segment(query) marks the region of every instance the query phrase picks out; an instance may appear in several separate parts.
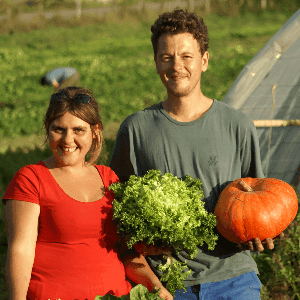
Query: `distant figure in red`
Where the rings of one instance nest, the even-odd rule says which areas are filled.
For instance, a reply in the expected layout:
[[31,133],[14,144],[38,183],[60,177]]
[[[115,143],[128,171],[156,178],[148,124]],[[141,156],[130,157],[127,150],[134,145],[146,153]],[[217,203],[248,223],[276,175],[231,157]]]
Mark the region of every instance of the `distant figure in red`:
[[52,85],[55,90],[60,89],[71,86],[78,86],[79,81],[80,77],[78,72],[75,68],[67,67],[59,67],[50,71],[45,75],[42,77],[41,82],[42,85]]
[[[49,106],[44,119],[44,124],[47,134],[47,138],[53,155],[45,160],[21,168],[13,177],[2,200],[5,205],[6,231],[8,244],[6,278],[10,299],[45,300],[51,299],[74,300],[94,300],[97,295],[113,294],[119,297],[130,293],[131,285],[126,278],[137,284],[142,284],[150,290],[161,287],[160,297],[167,300],[173,299],[150,268],[144,257],[133,250],[128,250],[124,241],[118,241],[116,225],[112,219],[113,214],[112,203],[114,196],[113,192],[108,190],[109,185],[120,180],[108,166],[94,164],[99,158],[102,142],[102,124],[97,104],[91,91],[78,87],[69,87],[52,94]],[[89,159],[86,163],[86,154]]]

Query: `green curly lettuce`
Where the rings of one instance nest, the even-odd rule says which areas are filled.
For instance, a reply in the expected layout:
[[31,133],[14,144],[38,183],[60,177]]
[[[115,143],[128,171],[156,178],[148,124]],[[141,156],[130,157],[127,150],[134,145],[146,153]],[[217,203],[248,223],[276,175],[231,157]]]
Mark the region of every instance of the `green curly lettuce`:
[[126,240],[128,248],[130,248],[139,241],[143,241],[149,245],[154,243],[163,241],[166,246],[170,245],[178,252],[184,249],[192,259],[197,255],[197,245],[202,246],[205,241],[211,251],[216,245],[217,236],[213,233],[213,229],[216,225],[216,218],[212,213],[208,213],[204,208],[202,182],[200,179],[194,179],[187,175],[185,179],[181,180],[169,173],[165,173],[162,177],[160,170],[150,170],[142,177],[131,175],[128,181],[124,183],[114,183],[108,188],[115,193],[115,199],[113,202],[114,219],[118,224],[118,231],[120,238]]
[[156,291],[157,290],[153,290],[151,294],[146,287],[140,284],[139,284],[134,287],[131,290],[129,295],[126,295],[119,297],[112,295],[108,294],[101,297],[102,296],[95,296],[97,297],[93,300],[163,300],[163,299],[159,297],[159,295],[160,289]]
[[183,280],[187,279],[189,275],[190,275],[192,271],[187,268],[189,267],[185,264],[187,263],[180,262],[173,258],[173,257],[169,256],[170,260],[167,263],[159,265],[158,268],[163,274],[160,279],[162,281],[167,283],[166,288],[174,297],[176,290],[182,290],[187,291],[187,290],[183,283]]

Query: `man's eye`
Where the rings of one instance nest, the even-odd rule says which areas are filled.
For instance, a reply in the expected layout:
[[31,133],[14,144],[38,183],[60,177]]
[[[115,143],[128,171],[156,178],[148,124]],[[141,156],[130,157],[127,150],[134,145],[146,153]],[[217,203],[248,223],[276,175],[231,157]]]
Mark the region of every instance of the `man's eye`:
[[163,57],[163,61],[168,61],[172,58],[169,57]]
[[60,128],[54,128],[53,131],[56,132],[62,132],[64,130]]

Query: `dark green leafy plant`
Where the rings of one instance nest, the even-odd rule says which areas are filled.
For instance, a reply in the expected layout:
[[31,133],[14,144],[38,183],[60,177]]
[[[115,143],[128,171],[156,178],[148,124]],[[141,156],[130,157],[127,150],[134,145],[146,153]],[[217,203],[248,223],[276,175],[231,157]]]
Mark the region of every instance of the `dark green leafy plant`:
[[[284,232],[285,236],[283,239],[276,241],[276,250],[266,250],[253,257],[257,264],[260,272],[260,279],[266,290],[266,296],[261,299],[284,299],[281,297],[289,296],[289,299],[296,300],[300,300],[300,214],[298,211],[298,214],[294,220]],[[299,201],[299,194],[298,199]]]
[[167,286],[166,287],[171,294],[175,295],[176,290],[179,290],[184,289],[186,292],[186,289],[182,281],[186,279],[191,273],[191,270],[188,270],[188,268],[186,264],[178,261],[173,258],[169,255],[167,263],[163,265],[159,265],[158,269],[164,274],[160,277],[160,281],[167,282]]
[[[167,173],[162,176],[160,170],[149,170],[143,177],[139,177],[132,175],[126,183],[114,183],[108,188],[114,191],[115,195],[115,200],[113,201],[114,217],[118,224],[118,231],[120,238],[126,240],[128,248],[141,241],[149,245],[163,242],[165,246],[172,247],[178,252],[184,249],[192,259],[197,255],[197,246],[207,242],[209,249],[214,249],[216,244],[217,236],[213,233],[213,229],[216,225],[216,217],[211,213],[209,214],[204,208],[202,182],[200,179],[192,179],[188,174],[184,180],[181,180],[169,173]],[[167,263],[162,269],[164,272],[163,281],[168,281],[167,288],[171,288],[175,293],[174,289],[183,288],[182,280],[188,276],[190,272],[183,272],[187,265],[175,261]]]
[[144,286],[140,284],[131,289],[130,294],[131,295],[126,295],[119,297],[112,295],[107,294],[107,295],[100,297],[102,296],[95,296],[97,297],[93,300],[158,300],[163,299],[159,297],[160,288],[157,292],[155,290],[151,293],[149,293],[148,289]]

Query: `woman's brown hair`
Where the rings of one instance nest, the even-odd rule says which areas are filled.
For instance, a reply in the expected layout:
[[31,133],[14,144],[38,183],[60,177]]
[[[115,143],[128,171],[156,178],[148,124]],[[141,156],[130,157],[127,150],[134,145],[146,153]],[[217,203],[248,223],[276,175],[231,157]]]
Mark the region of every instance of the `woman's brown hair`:
[[[49,141],[49,129],[52,122],[56,119],[62,116],[67,112],[68,112],[77,117],[90,124],[93,135],[98,138],[94,138],[90,149],[88,153],[90,157],[88,164],[92,164],[96,162],[100,155],[103,140],[102,136],[103,126],[99,113],[99,109],[96,101],[91,90],[86,89],[81,87],[66,87],[55,92],[51,97],[59,101],[50,100],[50,103],[43,121],[44,125],[45,131],[46,129],[47,137],[43,145]],[[87,95],[91,100],[87,103],[83,103],[71,100],[77,95]],[[99,125],[99,130],[97,133],[95,129]],[[77,96],[76,99],[81,98]]]

